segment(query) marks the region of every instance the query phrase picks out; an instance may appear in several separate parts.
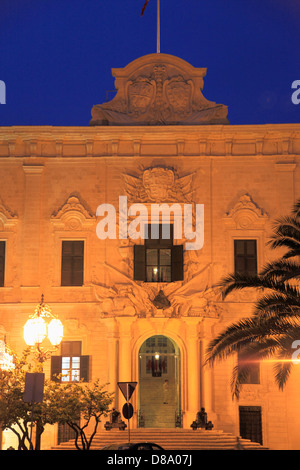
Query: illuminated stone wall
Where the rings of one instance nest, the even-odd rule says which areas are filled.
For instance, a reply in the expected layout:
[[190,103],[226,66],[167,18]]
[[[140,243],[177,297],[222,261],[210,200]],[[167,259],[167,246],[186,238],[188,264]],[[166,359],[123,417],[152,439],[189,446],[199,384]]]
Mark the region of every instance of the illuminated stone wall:
[[[274,255],[265,246],[275,217],[289,213],[299,195],[300,125],[208,126],[103,127],[20,127],[0,128],[0,240],[7,240],[5,286],[0,288],[0,329],[10,346],[20,352],[24,347],[23,326],[43,294],[47,302],[65,325],[65,340],[82,341],[82,353],[91,356],[91,380],[99,378],[117,393],[116,404],[120,410],[124,400],[117,390],[116,381],[138,381],[138,352],[144,341],[152,335],[164,335],[172,339],[181,351],[181,405],[184,427],[189,428],[200,406],[204,406],[216,428],[239,435],[238,405],[261,406],[264,445],[274,448],[300,448],[296,430],[300,423],[297,368],[284,392],[279,392],[273,382],[272,366],[263,364],[261,368],[261,385],[245,385],[239,403],[232,402],[230,388],[231,369],[235,362],[233,358],[209,370],[201,368],[207,343],[228,324],[250,314],[255,293],[237,292],[223,302],[215,285],[223,275],[233,271],[233,239],[238,238],[252,238],[257,240],[259,268]],[[129,204],[162,202],[159,198],[163,196],[167,202],[204,204],[204,246],[200,251],[184,251],[184,280],[171,283],[145,283],[133,280],[133,240],[99,240],[96,234],[97,219],[96,210],[101,203],[109,203],[118,207],[118,197],[127,196]],[[61,240],[85,240],[84,285],[76,287],[61,287]],[[169,170],[170,186],[154,188],[153,169]],[[161,289],[171,304],[168,308],[156,308],[152,301]],[[51,428],[42,439],[44,447],[56,444],[56,431]],[[137,427],[138,388],[131,399],[135,410],[133,425]],[[50,364],[46,363],[45,374],[50,375]]]

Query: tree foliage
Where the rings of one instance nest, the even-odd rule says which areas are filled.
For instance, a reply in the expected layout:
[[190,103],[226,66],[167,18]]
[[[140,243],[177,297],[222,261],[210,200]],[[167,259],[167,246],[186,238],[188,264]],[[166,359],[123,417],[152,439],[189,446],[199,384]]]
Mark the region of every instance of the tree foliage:
[[[50,411],[52,410],[54,414],[53,419],[60,424],[66,424],[72,428],[75,433],[75,445],[77,450],[90,450],[93,439],[95,435],[102,416],[107,416],[113,398],[113,394],[107,392],[97,379],[93,384],[72,382],[74,383],[60,384],[56,382],[51,382],[48,387],[45,399],[51,404]],[[90,432],[91,426],[92,424],[92,432]]]
[[43,431],[45,425],[49,423],[48,419],[47,406],[45,403],[41,403],[33,404],[24,402],[25,376],[27,372],[40,371],[39,367],[33,367],[29,360],[30,350],[25,350],[20,358],[13,352],[14,362],[14,368],[7,371],[0,370],[0,421],[2,430],[9,429],[15,434],[18,440],[18,450],[31,450],[35,448],[31,438],[31,431],[32,423],[39,423],[38,430],[40,435]]
[[[41,364],[32,365],[29,359],[31,350],[26,349],[20,358],[14,353],[14,369],[6,371],[0,370],[0,421],[2,430],[9,429],[18,437],[18,450],[34,450],[46,425],[52,425],[56,423],[69,425],[76,433],[75,445],[78,450],[89,450],[102,416],[106,416],[109,411],[109,407],[112,401],[112,394],[107,392],[97,379],[94,383],[68,383],[64,384],[45,380],[43,403],[24,403],[25,377],[27,372],[41,372]],[[31,428],[33,422],[38,436],[34,443],[31,437]]]

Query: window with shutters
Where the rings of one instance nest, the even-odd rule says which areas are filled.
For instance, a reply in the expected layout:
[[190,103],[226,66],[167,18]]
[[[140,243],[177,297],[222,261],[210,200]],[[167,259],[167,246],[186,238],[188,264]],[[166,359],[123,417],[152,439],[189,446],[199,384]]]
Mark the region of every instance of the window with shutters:
[[257,274],[257,244],[256,240],[234,240],[234,259],[235,273],[252,276]]
[[61,275],[61,286],[83,286],[84,264],[84,241],[74,240],[63,240],[62,243]]
[[183,245],[173,245],[173,225],[168,226],[160,224],[155,226],[151,225],[148,226],[148,237],[145,241],[145,245],[134,245],[134,279],[146,282],[170,282],[183,280]]
[[81,354],[81,341],[63,341],[61,344],[61,356],[51,356],[51,378],[55,381],[59,381],[63,383],[68,382],[76,382],[82,380],[86,382],[89,381],[89,357]]
[[5,251],[6,245],[5,241],[0,241],[0,287],[4,287],[5,277]]

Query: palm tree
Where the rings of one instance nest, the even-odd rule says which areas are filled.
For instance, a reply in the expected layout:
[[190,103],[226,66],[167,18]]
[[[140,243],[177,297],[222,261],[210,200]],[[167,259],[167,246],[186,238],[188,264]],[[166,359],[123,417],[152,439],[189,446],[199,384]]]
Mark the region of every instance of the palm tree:
[[294,350],[293,342],[300,339],[300,294],[298,281],[300,277],[300,199],[295,205],[291,215],[278,219],[274,225],[274,231],[268,243],[272,249],[282,247],[287,250],[281,258],[269,263],[256,276],[248,276],[236,273],[227,276],[221,282],[222,294],[224,299],[233,291],[248,288],[253,288],[262,292],[262,296],[255,303],[253,313],[251,317],[237,322],[229,326],[208,345],[206,363],[211,365],[217,360],[221,360],[237,352],[239,356],[239,364],[233,369],[231,386],[233,395],[238,399],[242,383],[249,374],[251,363],[263,360],[268,358],[274,361],[274,368],[275,380],[280,389],[283,389],[290,375],[293,365],[292,357]]

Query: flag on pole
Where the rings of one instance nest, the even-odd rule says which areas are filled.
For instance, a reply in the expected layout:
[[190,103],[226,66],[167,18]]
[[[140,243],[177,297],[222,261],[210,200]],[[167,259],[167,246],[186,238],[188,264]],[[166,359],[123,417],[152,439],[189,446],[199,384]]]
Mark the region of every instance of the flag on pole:
[[150,0],[146,0],[146,1],[143,7],[141,12],[141,16],[143,16],[145,9],[149,1]]

